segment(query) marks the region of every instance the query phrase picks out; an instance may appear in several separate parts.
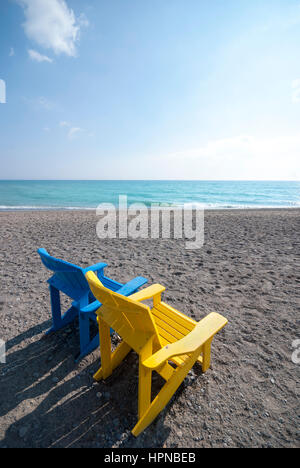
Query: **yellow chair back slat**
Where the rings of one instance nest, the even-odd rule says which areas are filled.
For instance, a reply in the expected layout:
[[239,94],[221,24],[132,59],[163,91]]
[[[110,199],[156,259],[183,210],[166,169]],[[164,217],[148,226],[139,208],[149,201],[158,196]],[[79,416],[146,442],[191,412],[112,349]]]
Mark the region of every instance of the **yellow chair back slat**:
[[97,314],[113,329],[137,352],[145,345],[152,335],[156,343],[161,347],[158,331],[149,307],[143,304],[121,295],[106,288],[103,285],[93,272],[88,272],[86,276],[89,282],[91,290],[94,295],[101,302],[102,307],[98,309]]

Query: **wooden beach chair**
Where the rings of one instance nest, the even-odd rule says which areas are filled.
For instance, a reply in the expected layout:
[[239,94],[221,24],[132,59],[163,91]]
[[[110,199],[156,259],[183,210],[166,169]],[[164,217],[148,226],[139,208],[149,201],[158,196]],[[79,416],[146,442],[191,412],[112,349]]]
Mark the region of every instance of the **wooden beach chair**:
[[[96,321],[96,310],[102,305],[94,297],[91,292],[87,281],[84,274],[88,271],[96,272],[100,280],[108,289],[127,296],[137,291],[143,285],[147,283],[147,279],[140,277],[136,277],[124,285],[105,276],[104,269],[107,265],[106,263],[100,263],[84,268],[72,264],[63,260],[50,256],[48,252],[41,247],[38,252],[45,267],[55,273],[48,281],[49,286],[52,316],[52,326],[46,333],[54,332],[64,327],[70,323],[78,316],[79,321],[80,343],[80,353],[76,360],[79,360],[99,346],[99,333],[91,340],[90,333],[91,320]],[[61,311],[60,292],[64,293],[73,300],[71,307],[62,315]]]
[[[106,288],[99,280],[91,270],[85,274],[94,295],[103,305],[97,312],[100,338],[101,368],[94,376],[95,380],[106,379],[132,349],[139,355],[138,421],[132,432],[133,436],[138,436],[157,416],[169,401],[197,360],[201,363],[203,373],[210,367],[210,359],[211,343],[215,334],[226,325],[227,319],[216,313],[211,313],[198,323],[165,303],[161,301],[161,295],[165,288],[157,283],[128,297],[124,297]],[[163,387],[151,403],[151,377],[154,370],[160,374],[166,381]],[[112,354],[111,352],[110,327],[114,329],[123,340]],[[153,299],[153,309],[139,301]]]

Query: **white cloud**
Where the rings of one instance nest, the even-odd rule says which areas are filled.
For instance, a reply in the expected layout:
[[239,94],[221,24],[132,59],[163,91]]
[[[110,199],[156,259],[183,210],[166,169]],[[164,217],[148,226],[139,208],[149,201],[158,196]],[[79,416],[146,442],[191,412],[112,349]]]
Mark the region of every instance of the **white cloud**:
[[71,127],[69,130],[68,134],[68,138],[72,140],[73,139],[77,136],[78,136],[79,133],[83,131],[83,129],[79,127]]
[[67,133],[67,137],[71,140],[75,139],[79,134],[80,133],[85,132],[85,130],[80,127],[71,126],[73,125],[70,122],[66,121],[62,121],[59,123],[60,127],[66,128],[68,129]]
[[22,98],[25,103],[31,108],[36,111],[42,110],[46,110],[49,111],[57,108],[58,107],[56,103],[51,101],[45,97],[41,96],[37,98],[30,98],[24,97]]
[[9,56],[11,57],[15,55],[15,52],[13,47],[10,48]]
[[31,49],[29,49],[28,52],[30,58],[35,61],[40,62],[47,62],[52,63],[53,61],[52,59],[45,55],[43,55],[36,51]]
[[154,176],[152,168],[159,164],[160,170],[159,178],[192,179],[216,179],[239,180],[243,179],[258,180],[286,180],[300,180],[300,135],[266,137],[265,138],[242,135],[229,138],[218,139],[209,141],[204,145],[197,148],[187,149],[183,151],[154,156],[150,155],[143,160],[144,166],[150,178]]
[[78,18],[77,21],[79,25],[83,27],[87,27],[89,26],[89,22],[85,14],[83,13],[81,13]]
[[54,105],[51,101],[44,97],[39,97],[37,100],[37,104],[41,107],[47,110],[49,110],[53,109]]
[[68,122],[66,121],[62,121],[58,124],[62,127],[69,127],[72,125]]
[[88,25],[88,20],[81,14],[77,20],[74,13],[68,6],[65,0],[17,0],[20,5],[24,8],[25,17],[25,21],[23,25],[25,33],[28,38],[36,42],[39,46],[53,50],[56,55],[65,54],[69,56],[76,56],[76,42],[79,40],[80,28]]
[[292,85],[292,102],[295,103],[299,103],[300,101],[300,79],[295,79],[297,80],[293,80]]

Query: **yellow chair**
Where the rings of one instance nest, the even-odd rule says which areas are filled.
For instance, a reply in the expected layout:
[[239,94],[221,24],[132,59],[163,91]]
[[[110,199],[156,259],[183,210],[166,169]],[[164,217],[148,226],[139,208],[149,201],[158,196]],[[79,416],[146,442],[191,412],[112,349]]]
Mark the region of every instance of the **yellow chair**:
[[[227,324],[227,319],[216,313],[211,313],[198,323],[161,301],[161,293],[166,289],[159,284],[155,284],[128,297],[124,297],[104,287],[93,272],[87,272],[85,276],[96,299],[103,304],[96,312],[99,326],[101,361],[101,368],[94,376],[95,380],[106,379],[132,349],[139,355],[138,419],[137,423],[132,432],[133,436],[138,436],[157,416],[169,401],[197,360],[201,363],[203,373],[209,368],[211,344],[214,335]],[[151,387],[152,373],[155,369],[166,381],[163,387],[151,403]],[[123,340],[112,354],[111,352],[110,327],[114,329]],[[139,302],[153,297],[153,307],[151,311],[148,306]]]

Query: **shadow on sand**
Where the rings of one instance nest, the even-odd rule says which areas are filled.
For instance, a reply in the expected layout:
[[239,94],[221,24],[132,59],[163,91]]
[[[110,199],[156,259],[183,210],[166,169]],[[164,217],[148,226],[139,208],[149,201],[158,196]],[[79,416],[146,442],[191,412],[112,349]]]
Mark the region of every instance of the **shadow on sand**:
[[[137,356],[131,352],[123,363],[106,382],[94,383],[92,376],[99,366],[98,350],[94,352],[77,365],[74,360],[78,347],[78,331],[76,323],[53,334],[36,338],[49,327],[49,322],[44,322],[7,342],[7,364],[0,364],[0,392],[1,396],[0,413],[1,427],[6,429],[4,436],[0,443],[0,447],[162,447],[171,430],[164,425],[164,410],[153,424],[137,438],[133,437],[130,432],[136,423],[137,413]],[[153,383],[156,390],[161,384],[160,377],[156,376]],[[24,345],[25,339],[30,342]]]

